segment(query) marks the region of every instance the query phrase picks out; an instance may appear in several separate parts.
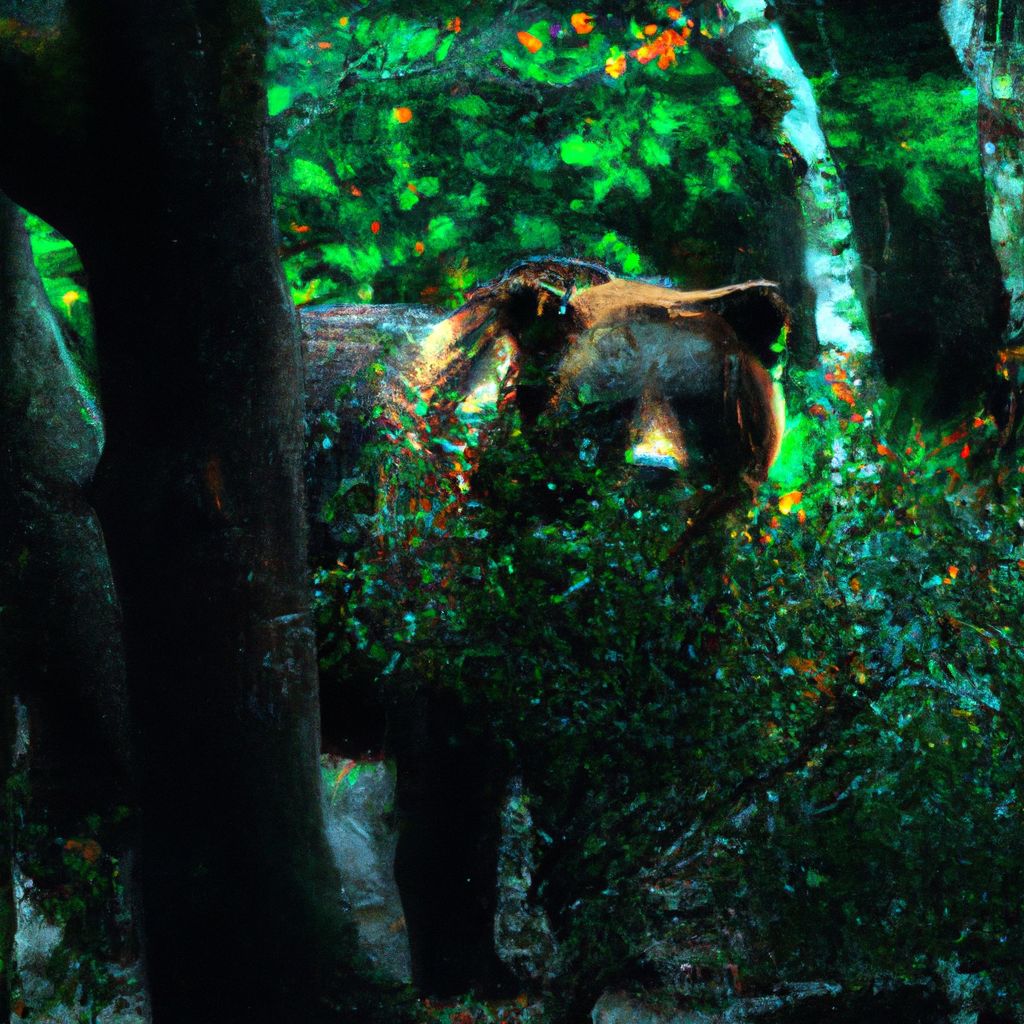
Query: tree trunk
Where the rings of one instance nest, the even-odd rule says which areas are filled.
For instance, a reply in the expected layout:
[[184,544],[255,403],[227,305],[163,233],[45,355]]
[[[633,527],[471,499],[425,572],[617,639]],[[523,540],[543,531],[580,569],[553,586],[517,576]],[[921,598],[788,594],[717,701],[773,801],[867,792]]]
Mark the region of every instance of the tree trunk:
[[[21,212],[0,194],[0,435],[4,442],[0,455],[0,648],[0,779],[9,777],[14,733],[13,698],[18,694],[32,715],[31,794],[56,834],[76,834],[85,816],[131,802],[129,729],[120,618],[104,541],[95,513],[82,494],[99,460],[101,429],[95,404],[65,345],[64,335],[36,272]],[[9,872],[17,843],[7,791],[0,859],[4,872],[0,890],[0,971],[9,985],[14,925]]]
[[[813,89],[777,22],[767,19],[765,0],[731,0],[731,18],[721,23],[726,35],[702,47],[707,55],[733,80],[750,103],[759,122],[770,121],[770,130],[784,139],[798,158],[803,171],[796,190],[803,221],[805,250],[803,262],[806,288],[813,295],[814,329],[826,360],[838,353],[871,351],[867,318],[858,293],[861,270],[850,224],[849,200],[841,182],[821,126]],[[788,98],[784,111],[778,111],[780,93]]]
[[1024,119],[1021,102],[1024,95],[1022,39],[1002,38],[996,43],[996,26],[986,26],[986,6],[982,0],[941,0],[941,17],[950,42],[965,72],[978,89],[981,163],[988,187],[986,196],[993,247],[1001,268],[1004,285],[1009,295],[1009,315],[1005,341],[1019,346],[1024,338],[1024,178],[1019,157],[1024,136]]
[[13,883],[13,826],[8,781],[12,765],[15,731],[14,703],[7,684],[9,680],[6,662],[0,662],[0,1013],[8,1015],[12,1004],[12,990],[14,982],[14,941],[16,929],[16,911]]
[[1,516],[4,589],[3,648],[8,687],[30,705],[39,742],[33,757],[49,802],[61,802],[69,827],[76,812],[94,811],[103,803],[127,798],[130,746],[120,618],[104,540],[95,513],[83,495],[99,460],[102,430],[96,405],[65,344],[63,333],[36,271],[22,215],[10,201],[0,196],[0,419],[5,444],[0,474],[5,501]]
[[[1000,269],[993,252],[982,178],[967,167],[943,174],[924,161],[913,167],[890,155],[915,146],[912,109],[903,114],[879,104],[877,117],[860,147],[836,148],[837,171],[847,191],[854,241],[863,264],[866,297],[874,351],[887,379],[904,381],[931,415],[948,416],[964,406],[973,407],[980,392],[990,384],[997,340],[1006,321],[1006,300]],[[840,82],[876,80],[907,90],[906,97],[935,83],[956,91],[967,84],[951,50],[934,0],[912,0],[899,6],[899,32],[865,32],[865,26],[886,24],[894,9],[886,0],[808,5],[792,0],[775,0],[790,45],[809,75],[832,81],[826,93],[834,114],[844,107]],[[931,206],[913,198],[914,173],[923,174],[936,194]],[[902,86],[892,77],[897,68],[906,77]],[[927,135],[940,124],[915,128]]]
[[123,1],[101,4],[74,2],[64,34],[81,117],[75,203],[57,203],[45,174],[36,196],[30,176],[11,173],[23,196],[77,243],[90,279],[107,439],[94,491],[123,608],[129,687],[139,735],[141,826],[140,872],[145,951],[156,1021],[315,1020],[330,1016],[328,1001],[358,1012],[341,972],[354,955],[354,930],[342,913],[340,889],[322,829],[316,659],[309,614],[302,490],[302,371],[297,324],[277,255],[267,156],[263,20],[256,2],[158,5]]

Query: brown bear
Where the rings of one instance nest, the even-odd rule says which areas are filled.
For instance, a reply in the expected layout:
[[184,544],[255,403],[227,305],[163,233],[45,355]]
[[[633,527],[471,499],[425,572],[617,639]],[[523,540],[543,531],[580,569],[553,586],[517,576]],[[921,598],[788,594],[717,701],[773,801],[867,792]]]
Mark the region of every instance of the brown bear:
[[[573,259],[537,258],[524,261],[469,295],[465,305],[446,317],[423,307],[348,307],[305,311],[303,317],[309,355],[310,493],[313,513],[328,507],[333,522],[319,524],[317,558],[348,560],[354,547],[376,544],[382,556],[414,567],[416,556],[400,543],[411,492],[393,484],[409,457],[432,473],[446,456],[417,434],[416,424],[439,423],[462,424],[458,485],[434,502],[433,527],[443,533],[441,505],[449,517],[473,494],[473,471],[478,453],[502,441],[502,426],[513,409],[518,430],[560,433],[537,441],[556,445],[585,430],[601,461],[656,484],[699,473],[706,482],[682,519],[681,545],[764,481],[779,448],[783,427],[781,400],[769,370],[789,314],[775,284],[763,280],[695,293],[616,277],[598,264]],[[389,709],[386,740],[357,734],[360,713],[372,722],[376,680],[349,680],[323,695],[325,739],[335,751],[353,757],[377,742],[397,761],[399,841],[395,867],[410,939],[414,981],[424,991],[439,994],[500,989],[508,978],[495,953],[493,933],[500,804],[510,766],[496,739],[468,723],[458,701],[427,686]],[[363,446],[376,441],[375,431],[391,439],[374,478],[355,472]],[[338,490],[350,496],[361,487],[354,504],[358,530],[330,504]]]

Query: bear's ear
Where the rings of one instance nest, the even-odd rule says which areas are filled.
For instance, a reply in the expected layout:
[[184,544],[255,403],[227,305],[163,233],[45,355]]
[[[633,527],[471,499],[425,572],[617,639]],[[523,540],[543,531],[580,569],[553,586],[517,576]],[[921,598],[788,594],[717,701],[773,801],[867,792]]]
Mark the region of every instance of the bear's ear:
[[777,344],[781,333],[790,323],[790,310],[775,282],[756,280],[702,293],[682,293],[688,305],[692,302],[695,307],[716,313],[729,324],[743,345],[751,351],[769,368],[777,362],[782,348]]
[[500,322],[501,330],[513,336],[523,351],[535,356],[548,356],[561,348],[576,325],[572,297],[579,292],[612,280],[612,274],[601,265],[571,258],[553,257],[532,257],[508,268],[501,277],[472,290],[463,309],[486,310]]

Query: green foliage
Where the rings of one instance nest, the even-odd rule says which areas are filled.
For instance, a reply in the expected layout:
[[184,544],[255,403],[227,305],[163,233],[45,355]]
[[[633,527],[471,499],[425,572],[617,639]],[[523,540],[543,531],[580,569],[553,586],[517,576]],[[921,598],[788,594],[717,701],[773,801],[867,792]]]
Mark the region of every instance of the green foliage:
[[[753,141],[751,118],[732,86],[678,35],[664,66],[635,56],[655,39],[618,17],[601,16],[593,32],[579,33],[570,25],[570,12],[535,9],[529,21],[510,11],[497,20],[482,11],[440,20],[387,3],[339,19],[311,6],[275,17],[270,96],[275,128],[274,161],[285,267],[296,301],[419,301],[456,306],[474,283],[495,276],[516,259],[540,251],[601,258],[623,273],[663,273],[704,283],[763,271],[767,261],[755,209],[775,191],[792,189],[791,173],[771,142],[767,148]],[[651,7],[648,20],[665,32],[670,24],[662,8]],[[622,56],[624,70],[615,78],[605,67],[614,54]],[[710,242],[704,225],[716,221],[715,242]],[[536,41],[527,48],[519,32]]]
[[[752,987],[782,977],[838,977],[854,988],[879,978],[928,979],[960,963],[1005,1007],[1024,998],[1011,956],[1022,938],[1013,895],[1023,836],[1017,803],[1022,651],[1013,629],[1024,594],[1020,473],[996,452],[991,422],[942,433],[916,423],[895,391],[860,400],[817,375],[788,374],[791,430],[759,501],[688,548],[685,562],[672,552],[709,479],[699,464],[679,486],[655,493],[609,454],[615,417],[526,425],[511,414],[485,428],[457,417],[457,393],[367,410],[366,427],[375,438],[326,511],[350,527],[352,557],[316,577],[325,678],[374,678],[386,702],[421,686],[455,692],[508,747],[525,776],[541,845],[536,888],[559,934],[564,997],[639,976],[656,935],[701,970],[734,963]],[[460,302],[468,288],[537,250],[595,258],[628,275],[660,273],[692,285],[766,273],[772,262],[762,229],[762,204],[791,188],[791,174],[774,149],[762,146],[740,95],[700,54],[681,47],[665,65],[636,59],[645,17],[666,28],[661,8],[627,20],[599,15],[591,33],[573,32],[568,12],[532,7],[528,17],[470,12],[459,27],[378,4],[342,24],[312,15],[277,18],[273,103],[291,105],[276,123],[275,157],[287,271],[297,300]],[[974,92],[937,73],[877,75],[874,70],[816,79],[825,128],[841,162],[885,177],[919,218],[941,217],[946,196],[978,182]]]
[[[120,858],[113,851],[123,848],[125,835],[131,828],[131,809],[120,806],[103,815],[89,814],[71,836],[56,834],[47,798],[34,791],[28,769],[23,765],[7,779],[8,805],[16,822],[16,864],[26,881],[26,896],[35,912],[61,931],[60,939],[52,951],[46,966],[46,979],[54,986],[49,1005],[73,1007],[83,1021],[92,1021],[100,1011],[122,998],[133,981],[125,978],[121,965],[134,958],[132,931]],[[33,1005],[33,1013],[45,1013],[47,1006]]]
[[72,243],[35,215],[27,214],[26,221],[34,258],[47,295],[58,316],[71,328],[71,351],[87,380],[95,382],[97,377],[93,322],[90,299],[86,288],[85,275],[80,258]]
[[685,486],[654,492],[607,456],[608,422],[549,418],[527,428],[514,412],[492,429],[487,450],[473,454],[479,428],[435,407],[401,411],[363,466],[368,486],[382,463],[390,485],[365,527],[386,532],[345,566],[319,574],[318,591],[329,663],[373,675],[394,700],[418,685],[455,690],[509,747],[525,776],[542,844],[538,893],[554,920],[569,986],[615,984],[641,970],[651,934],[677,944],[697,966],[737,964],[750,985],[783,977],[839,977],[855,988],[881,976],[920,981],[954,961],[981,972],[995,1002],[1024,998],[1011,953],[1021,939],[1013,882],[1024,844],[1016,793],[1021,765],[1023,652],[1015,627],[1024,593],[1024,467],[1005,464],[989,419],[926,429],[901,410],[895,390],[849,405],[846,370],[833,368],[831,390],[820,374],[790,373],[786,383],[794,413],[776,475],[749,510],[721,523],[681,561],[670,554],[704,486],[699,463]]
[[977,90],[960,79],[930,72],[911,81],[903,68],[894,68],[884,77],[872,69],[860,74],[821,77],[814,82],[822,107],[824,126],[842,164],[847,162],[894,175],[902,182],[902,198],[920,214],[942,215],[944,193],[980,183],[981,171],[977,148]]
[[534,1007],[529,1006],[525,997],[521,997],[513,1003],[498,1002],[488,1003],[468,996],[454,1002],[442,1002],[428,999],[424,1001],[424,1020],[434,1024],[538,1024],[541,1019],[539,1011]]

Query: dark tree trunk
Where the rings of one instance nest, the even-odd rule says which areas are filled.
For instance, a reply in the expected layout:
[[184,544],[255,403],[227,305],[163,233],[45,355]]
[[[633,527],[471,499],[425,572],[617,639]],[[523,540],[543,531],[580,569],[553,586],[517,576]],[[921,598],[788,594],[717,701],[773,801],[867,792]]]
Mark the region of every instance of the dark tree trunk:
[[[75,367],[35,267],[20,210],[0,195],[0,514],[0,779],[8,779],[14,734],[13,699],[17,693],[32,714],[32,794],[57,835],[78,832],[84,816],[130,802],[130,743],[120,620],[104,540],[95,514],[82,494],[99,460],[100,426],[96,408]],[[16,844],[9,792],[5,790],[0,862],[4,866],[0,894],[0,970],[9,982],[14,921],[9,869]]]
[[141,825],[140,874],[146,959],[157,1022],[314,1020],[329,1016],[326,996],[356,1011],[341,973],[353,957],[354,931],[342,912],[339,884],[324,837],[319,795],[319,740],[316,659],[309,614],[301,476],[302,368],[296,319],[279,264],[266,153],[263,20],[257,2],[164,3],[70,3],[72,17],[64,32],[82,118],[75,204],[53,198],[51,172],[40,170],[39,196],[30,177],[11,171],[24,197],[77,243],[86,267],[94,310],[107,440],[94,491],[123,608],[129,686],[139,734]]
[[65,344],[63,332],[36,271],[21,211],[0,195],[0,429],[5,443],[0,458],[0,487],[5,498],[0,517],[4,588],[3,643],[6,683],[33,710],[33,730],[39,741],[32,760],[53,784],[46,787],[49,800],[63,803],[69,824],[73,814],[127,796],[130,744],[120,619],[105,543],[95,512],[84,497],[100,456],[101,426],[95,403]]
[[12,988],[14,981],[14,942],[16,927],[16,913],[13,884],[13,824],[8,784],[9,774],[12,764],[15,730],[14,703],[6,683],[9,678],[6,660],[0,663],[0,1012],[8,1015],[12,1004]]

